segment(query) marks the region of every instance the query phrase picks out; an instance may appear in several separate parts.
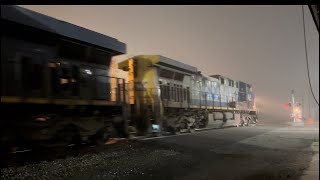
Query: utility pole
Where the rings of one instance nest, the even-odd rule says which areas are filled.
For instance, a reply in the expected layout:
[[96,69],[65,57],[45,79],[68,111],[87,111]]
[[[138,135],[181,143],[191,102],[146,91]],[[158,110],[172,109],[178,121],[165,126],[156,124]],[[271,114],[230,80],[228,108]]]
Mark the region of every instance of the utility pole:
[[294,112],[295,108],[295,103],[294,90],[292,90],[291,93],[291,98],[292,98],[291,102],[292,110],[293,122],[297,121],[296,120],[294,113],[295,114]]
[[292,90],[291,93],[292,103],[291,101],[292,113],[293,123],[296,127],[296,125],[300,126],[304,124],[302,118],[302,114],[301,103],[296,102],[294,94],[294,90]]
[[294,90],[291,91],[292,101],[292,107],[294,107],[295,101],[294,94]]
[[308,118],[312,117],[311,116],[311,112],[310,99],[310,93],[309,90],[307,94],[308,100],[307,98],[308,102]]

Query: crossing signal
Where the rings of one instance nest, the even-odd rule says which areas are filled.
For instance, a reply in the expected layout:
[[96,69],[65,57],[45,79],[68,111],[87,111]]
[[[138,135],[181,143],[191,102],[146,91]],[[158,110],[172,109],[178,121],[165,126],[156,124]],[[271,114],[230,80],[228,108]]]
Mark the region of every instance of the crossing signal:
[[285,102],[284,107],[291,107],[291,103],[289,102],[290,103],[286,103]]

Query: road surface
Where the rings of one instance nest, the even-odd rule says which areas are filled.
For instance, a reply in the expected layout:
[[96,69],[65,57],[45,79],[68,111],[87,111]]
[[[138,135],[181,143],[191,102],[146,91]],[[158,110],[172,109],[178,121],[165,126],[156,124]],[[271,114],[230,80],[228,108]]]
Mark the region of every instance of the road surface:
[[242,179],[246,180],[267,179],[297,179],[306,178],[303,175],[309,172],[310,163],[318,153],[319,149],[315,144],[319,142],[319,127],[286,127],[264,126],[256,126],[254,127],[246,127],[219,129],[199,132],[168,137],[152,138],[127,143],[120,147],[114,148],[109,148],[101,152],[93,153],[45,162],[18,167],[5,168],[1,169],[1,179],[103,179],[224,179]]

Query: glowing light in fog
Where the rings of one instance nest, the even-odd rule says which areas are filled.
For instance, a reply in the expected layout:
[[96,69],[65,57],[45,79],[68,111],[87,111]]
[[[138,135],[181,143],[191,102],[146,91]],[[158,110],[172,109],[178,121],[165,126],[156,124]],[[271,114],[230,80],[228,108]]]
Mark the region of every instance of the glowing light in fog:
[[285,107],[289,107],[290,106],[289,103],[285,103],[284,105]]
[[90,75],[92,75],[92,72],[90,70],[86,69],[85,72]]

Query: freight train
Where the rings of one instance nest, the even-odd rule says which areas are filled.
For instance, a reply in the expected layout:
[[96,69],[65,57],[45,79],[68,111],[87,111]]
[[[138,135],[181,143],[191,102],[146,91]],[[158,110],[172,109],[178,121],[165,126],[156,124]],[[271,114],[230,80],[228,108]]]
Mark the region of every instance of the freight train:
[[86,141],[92,143],[103,144],[112,136],[128,137],[128,126],[134,126],[140,135],[152,132],[152,127],[157,127],[158,132],[169,132],[178,133],[186,131],[192,132],[197,128],[203,128],[220,121],[222,126],[231,121],[235,126],[257,121],[257,115],[254,106],[254,94],[249,84],[219,75],[205,76],[197,68],[160,55],[145,55],[135,56],[119,63],[118,68],[128,72],[128,82],[121,78],[110,76],[110,65],[112,57],[126,53],[126,44],[115,39],[66,22],[55,19],[17,6],[1,6],[1,23],[2,27],[1,46],[1,147],[19,146],[27,144],[40,144],[46,146],[64,145]]
[[52,18],[17,6],[1,6],[1,23],[2,27],[1,42],[1,130],[1,145],[6,147],[11,146],[22,146],[26,144],[40,144],[46,146],[68,144],[83,141],[103,144],[111,135],[126,136],[125,121],[126,117],[124,79],[110,76],[109,68],[112,57],[118,55],[126,53],[126,45],[118,40],[63,21]]
[[[220,75],[205,76],[197,68],[177,61],[160,55],[139,55],[128,59],[118,64],[118,68],[128,72],[129,96],[131,107],[131,111],[134,116],[130,118],[135,126],[140,127],[140,131],[147,131],[146,127],[152,127],[150,124],[155,124],[159,126],[162,131],[167,131],[176,133],[188,131],[191,132],[198,128],[203,128],[215,124],[219,124],[219,126],[232,125],[247,125],[257,122],[257,115],[254,102],[254,94],[251,85],[240,81],[236,81]],[[144,125],[147,120],[149,124]]]

